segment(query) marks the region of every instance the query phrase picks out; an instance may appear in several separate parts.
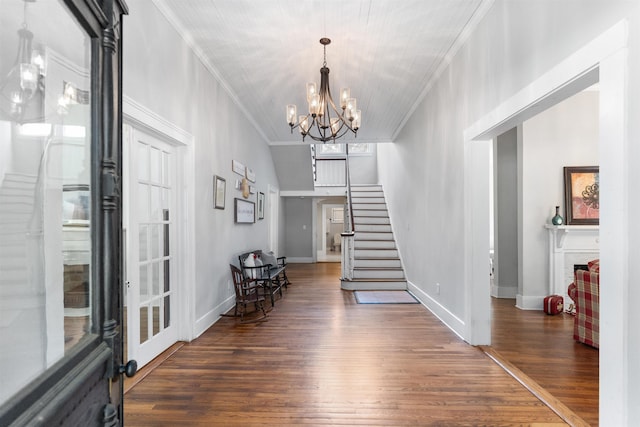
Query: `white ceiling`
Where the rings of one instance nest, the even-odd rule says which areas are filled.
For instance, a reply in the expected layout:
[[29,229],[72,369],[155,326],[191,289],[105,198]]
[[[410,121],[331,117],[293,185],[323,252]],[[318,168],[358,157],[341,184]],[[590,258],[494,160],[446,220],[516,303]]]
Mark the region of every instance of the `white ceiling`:
[[333,41],[327,48],[327,65],[330,69],[330,86],[335,98],[341,87],[350,87],[352,96],[356,97],[363,116],[357,142],[392,141],[447,59],[457,49],[458,43],[490,6],[493,0],[157,0],[153,0],[194,49],[208,68],[214,73],[270,143],[299,142],[301,138],[296,130],[292,136],[285,118],[285,106],[291,103],[297,104],[299,115],[307,112],[305,85],[309,80],[319,83],[323,56],[319,38],[328,37]]

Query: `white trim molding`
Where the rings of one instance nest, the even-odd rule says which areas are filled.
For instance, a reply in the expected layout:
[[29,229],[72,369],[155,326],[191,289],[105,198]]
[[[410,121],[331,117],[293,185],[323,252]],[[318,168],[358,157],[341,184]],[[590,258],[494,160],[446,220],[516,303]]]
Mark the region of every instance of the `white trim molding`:
[[125,124],[142,130],[176,146],[177,166],[177,187],[180,221],[176,222],[178,226],[178,249],[181,255],[178,267],[178,281],[182,287],[179,293],[178,339],[189,341],[196,337],[195,300],[196,291],[195,286],[195,235],[195,170],[194,136],[127,96],[123,96],[123,120]]

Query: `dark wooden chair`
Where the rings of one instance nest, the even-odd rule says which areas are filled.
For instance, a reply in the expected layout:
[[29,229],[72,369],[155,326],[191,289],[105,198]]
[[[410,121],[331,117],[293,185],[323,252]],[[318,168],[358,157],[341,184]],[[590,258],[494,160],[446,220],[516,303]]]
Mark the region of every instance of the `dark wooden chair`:
[[[287,286],[289,282],[284,273],[284,267],[275,266],[267,263],[263,264],[262,259],[263,254],[261,250],[243,253],[239,257],[239,261],[245,280],[252,281],[257,285],[261,286],[265,295],[269,295],[272,308],[275,303],[275,294],[279,293],[282,298],[282,287]],[[247,261],[250,256],[254,260],[258,261],[258,266],[253,263],[248,263]]]
[[247,311],[247,306],[253,304],[255,308],[255,313],[262,312],[262,317],[253,318],[249,321],[254,322],[263,320],[267,318],[267,315],[264,308],[264,303],[265,299],[262,292],[262,287],[254,281],[245,279],[245,278],[241,270],[230,263],[231,274],[233,279],[236,298],[234,316],[240,316],[241,322],[244,322],[244,316]]

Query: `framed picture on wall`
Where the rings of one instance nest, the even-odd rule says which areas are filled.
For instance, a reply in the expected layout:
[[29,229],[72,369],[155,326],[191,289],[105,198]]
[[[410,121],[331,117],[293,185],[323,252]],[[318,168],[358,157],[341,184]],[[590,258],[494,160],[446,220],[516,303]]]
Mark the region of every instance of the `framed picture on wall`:
[[251,224],[255,222],[255,203],[244,199],[235,198],[234,201],[235,201],[234,206],[235,210],[234,215],[235,223],[242,224]]
[[226,180],[214,174],[213,193],[214,191],[214,209],[225,209],[226,182]]
[[258,219],[264,219],[264,203],[265,197],[264,193],[260,192],[259,191],[257,199],[258,209]]
[[565,205],[566,221],[567,225],[599,225],[599,166],[583,166],[581,167],[564,167]]

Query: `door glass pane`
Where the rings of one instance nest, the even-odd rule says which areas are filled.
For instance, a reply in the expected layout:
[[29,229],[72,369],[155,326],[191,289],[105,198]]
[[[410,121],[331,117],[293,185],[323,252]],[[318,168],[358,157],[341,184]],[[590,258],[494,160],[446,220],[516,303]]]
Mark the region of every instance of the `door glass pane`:
[[140,297],[140,301],[144,301],[148,300],[149,296],[149,277],[148,273],[149,265],[147,264],[142,264],[139,269],[139,279],[140,287],[139,285],[140,291],[139,290]]
[[1,1],[0,24],[0,208],[0,330],[0,404],[4,403],[19,390],[69,353],[91,330],[91,297],[93,290],[91,279],[91,134],[91,82],[90,78],[91,42],[77,22],[58,1],[25,2],[21,1]]
[[162,193],[161,195],[162,189],[156,186],[152,186],[150,190],[151,194],[150,219],[153,221],[158,221],[162,219]]
[[149,182],[149,156],[148,152],[149,148],[147,145],[141,143],[135,145],[138,147],[137,164],[137,170],[138,178],[140,181]]
[[154,184],[161,184],[162,180],[161,176],[162,172],[162,155],[161,151],[156,148],[152,147],[150,149],[150,182]]
[[166,187],[169,183],[171,178],[170,174],[169,165],[169,154],[165,152],[163,152],[163,177],[162,184]]
[[149,259],[148,240],[148,235],[147,237],[148,230],[148,226],[141,224],[139,226],[139,261],[143,262]]
[[149,327],[149,319],[148,317],[149,313],[149,309],[147,305],[145,305],[140,307],[139,313],[140,323],[140,344],[146,342],[149,338],[149,333],[148,335]]
[[152,288],[153,296],[159,296],[160,294],[160,263],[158,262],[154,262],[151,264],[152,272]]
[[150,194],[149,186],[145,184],[138,184],[138,197],[137,201],[138,205],[137,208],[138,220],[145,222],[149,220],[150,216],[149,202],[150,202]]
[[157,303],[163,301],[161,300],[157,300],[153,307],[153,336],[157,335],[160,331],[160,308],[157,304]]
[[164,296],[164,328],[168,328],[170,324],[170,296],[166,296],[165,298]]
[[161,238],[160,234],[162,229],[160,224],[153,224],[149,226],[151,233],[151,255],[152,259],[157,259],[160,255],[160,246]]

